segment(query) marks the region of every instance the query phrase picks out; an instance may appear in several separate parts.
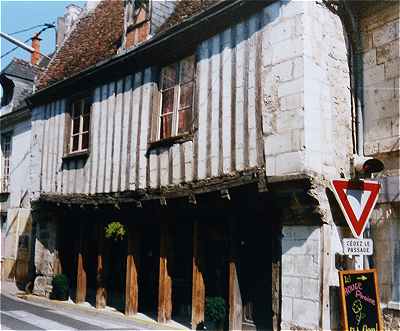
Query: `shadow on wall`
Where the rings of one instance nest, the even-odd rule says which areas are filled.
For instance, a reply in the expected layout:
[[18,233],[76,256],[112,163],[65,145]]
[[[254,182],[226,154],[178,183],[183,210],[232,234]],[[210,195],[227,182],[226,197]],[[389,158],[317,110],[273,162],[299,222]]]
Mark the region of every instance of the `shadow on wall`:
[[24,290],[30,279],[29,270],[32,255],[31,253],[32,227],[32,218],[30,215],[21,234],[19,235],[18,240],[17,256],[15,266],[15,276],[16,284],[19,289]]

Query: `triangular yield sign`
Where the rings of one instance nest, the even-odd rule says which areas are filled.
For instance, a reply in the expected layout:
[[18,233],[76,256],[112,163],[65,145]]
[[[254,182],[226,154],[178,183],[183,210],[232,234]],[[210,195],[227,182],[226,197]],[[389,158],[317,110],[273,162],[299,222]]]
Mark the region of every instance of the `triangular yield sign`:
[[380,188],[380,184],[372,181],[353,181],[342,179],[332,180],[333,191],[340,206],[347,222],[355,238],[360,238],[364,231],[367,222],[377,201],[378,195]]

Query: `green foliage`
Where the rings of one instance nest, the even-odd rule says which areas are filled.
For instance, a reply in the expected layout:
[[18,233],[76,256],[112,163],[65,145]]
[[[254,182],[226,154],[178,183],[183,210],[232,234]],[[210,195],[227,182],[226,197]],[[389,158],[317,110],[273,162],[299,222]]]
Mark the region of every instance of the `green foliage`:
[[221,297],[208,297],[206,298],[205,311],[205,317],[206,321],[212,321],[218,323],[224,321],[226,314],[226,305],[225,300]]
[[119,222],[110,222],[105,228],[105,237],[108,239],[113,238],[115,241],[123,239],[126,233],[126,231],[123,225]]
[[67,276],[64,274],[59,274],[53,277],[52,284],[53,288],[52,289],[52,298],[59,300],[67,300],[69,291],[68,280]]

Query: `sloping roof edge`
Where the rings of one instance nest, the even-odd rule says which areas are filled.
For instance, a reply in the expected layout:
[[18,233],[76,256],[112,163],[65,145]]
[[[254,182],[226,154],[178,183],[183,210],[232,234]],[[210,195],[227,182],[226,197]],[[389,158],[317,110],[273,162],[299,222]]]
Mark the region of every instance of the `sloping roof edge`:
[[[129,67],[127,64],[134,64],[138,68],[154,65],[156,63],[168,62],[173,58],[179,58],[181,54],[193,49],[199,42],[208,38],[230,24],[234,21],[239,21],[258,10],[278,0],[261,0],[257,1],[247,0],[221,1],[220,2],[193,16],[178,25],[174,26],[134,48],[124,53],[119,54],[96,64],[76,74],[43,89],[35,93],[28,98],[32,106],[58,98],[66,93],[65,89],[71,89],[75,88],[81,91],[86,88],[90,87],[94,84],[99,84],[99,76],[106,74],[106,80],[110,80],[124,75]],[[150,59],[149,54],[163,54],[162,59]],[[172,42],[178,45],[178,48],[171,47]],[[200,28],[203,24],[207,24],[207,29]],[[184,49],[181,47],[183,39],[185,45]],[[163,47],[163,53],[158,52]],[[190,35],[193,39],[186,39]],[[113,68],[112,72],[107,70]],[[71,91],[68,91],[69,96]]]

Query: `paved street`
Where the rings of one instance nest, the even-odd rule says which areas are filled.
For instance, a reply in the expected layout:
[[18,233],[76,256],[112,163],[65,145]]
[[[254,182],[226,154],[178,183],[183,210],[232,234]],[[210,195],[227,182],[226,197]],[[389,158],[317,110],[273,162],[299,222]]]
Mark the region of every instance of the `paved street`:
[[54,302],[38,298],[32,298],[36,301],[42,301],[38,303],[15,297],[15,293],[7,293],[3,287],[1,297],[1,330],[147,330],[159,328],[167,328],[150,322],[136,320],[127,318],[117,313],[112,313],[105,311],[100,311],[86,307],[82,307],[72,304]]

